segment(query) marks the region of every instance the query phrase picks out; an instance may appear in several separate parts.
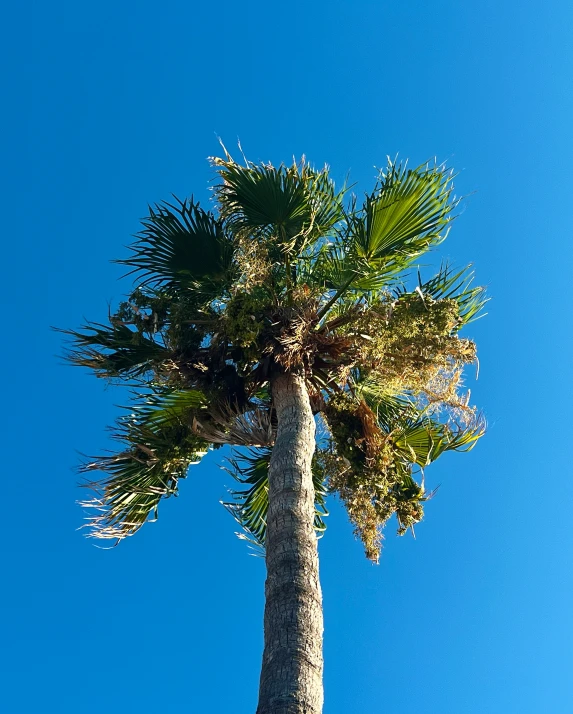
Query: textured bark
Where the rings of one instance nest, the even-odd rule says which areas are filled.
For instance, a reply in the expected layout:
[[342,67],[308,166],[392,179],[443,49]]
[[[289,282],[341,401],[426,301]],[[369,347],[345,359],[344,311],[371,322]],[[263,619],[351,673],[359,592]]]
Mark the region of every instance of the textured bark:
[[267,579],[265,588],[264,649],[257,714],[321,714],[323,702],[322,672],[323,668],[322,642],[323,628],[322,601],[318,570],[317,538],[314,529],[314,489],[312,480],[311,463],[315,447],[315,425],[306,385],[301,377],[291,374],[276,376],[272,381],[272,395],[278,421],[277,435],[269,470],[269,505],[266,540]]

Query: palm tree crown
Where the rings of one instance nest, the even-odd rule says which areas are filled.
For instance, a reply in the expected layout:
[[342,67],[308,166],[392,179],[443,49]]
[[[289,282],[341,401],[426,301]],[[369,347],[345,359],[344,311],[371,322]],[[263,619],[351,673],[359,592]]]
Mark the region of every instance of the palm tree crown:
[[447,450],[469,450],[484,431],[483,422],[460,389],[463,367],[476,360],[475,344],[457,333],[477,316],[486,301],[483,289],[471,285],[472,274],[443,265],[435,277],[406,288],[405,273],[446,237],[457,202],[453,195],[452,174],[444,166],[424,165],[413,169],[390,161],[362,203],[334,185],[327,168],[316,170],[303,159],[291,166],[235,162],[226,151],[224,157],[211,160],[220,179],[214,190],[213,210],[204,210],[194,198],[152,206],[127,258],[121,261],[135,277],[134,289],[105,324],[89,322],[79,329],[66,331],[73,343],[68,355],[73,364],[90,368],[96,375],[129,386],[134,398],[114,431],[123,448],[118,453],[94,459],[82,467],[85,472],[103,471],[101,480],[86,482],[96,496],[84,504],[96,509],[88,524],[92,536],[119,540],[134,533],[156,512],[161,499],[176,493],[178,480],[212,448],[225,444],[247,448],[230,460],[230,469],[242,485],[227,506],[255,542],[264,545],[268,502],[267,472],[277,427],[269,379],[278,372],[295,372],[304,378],[321,427],[313,464],[316,504],[315,529],[323,530],[327,491],[339,494],[370,559],[379,559],[382,526],[395,513],[401,534],[421,520],[428,495],[424,490],[423,469]]

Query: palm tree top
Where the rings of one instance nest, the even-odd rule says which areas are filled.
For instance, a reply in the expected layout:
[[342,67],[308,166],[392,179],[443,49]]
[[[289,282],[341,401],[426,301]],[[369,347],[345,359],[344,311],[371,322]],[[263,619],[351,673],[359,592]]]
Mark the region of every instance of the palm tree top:
[[243,486],[228,507],[256,542],[264,544],[267,502],[266,473],[277,427],[270,386],[276,374],[293,371],[305,378],[315,412],[323,427],[313,464],[317,504],[316,529],[323,530],[327,490],[339,494],[370,559],[378,560],[382,525],[396,513],[400,534],[421,520],[426,499],[422,470],[447,450],[468,450],[483,433],[485,426],[461,388],[463,367],[476,359],[475,344],[458,332],[479,315],[486,301],[483,289],[472,285],[472,273],[442,265],[436,276],[409,287],[405,274],[446,237],[458,202],[453,193],[453,175],[444,165],[428,164],[411,169],[390,160],[362,202],[345,189],[337,190],[327,167],[317,170],[304,159],[289,166],[235,162],[226,150],[224,157],[211,159],[218,178],[210,211],[191,198],[151,206],[123,264],[135,280],[131,292],[105,323],[88,322],[78,330],[65,330],[73,343],[67,356],[73,364],[89,368],[98,376],[130,387],[134,399],[113,434],[123,444],[119,453],[94,459],[83,466],[85,472],[104,471],[103,479],[88,482],[96,496],[85,504],[97,509],[87,522],[93,536],[119,540],[136,532],[156,512],[160,500],[176,493],[178,480],[210,449],[227,443],[248,450],[231,461],[231,469]]

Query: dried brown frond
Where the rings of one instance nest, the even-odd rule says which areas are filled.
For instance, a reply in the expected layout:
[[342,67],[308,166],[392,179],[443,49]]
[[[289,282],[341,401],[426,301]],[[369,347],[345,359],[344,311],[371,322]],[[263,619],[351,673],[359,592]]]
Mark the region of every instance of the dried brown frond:
[[449,369],[440,369],[418,394],[418,407],[429,415],[446,413],[449,422],[453,423],[457,428],[465,428],[475,423],[476,419],[476,408],[469,403],[471,394],[470,390],[462,391],[463,383],[463,367],[455,364]]

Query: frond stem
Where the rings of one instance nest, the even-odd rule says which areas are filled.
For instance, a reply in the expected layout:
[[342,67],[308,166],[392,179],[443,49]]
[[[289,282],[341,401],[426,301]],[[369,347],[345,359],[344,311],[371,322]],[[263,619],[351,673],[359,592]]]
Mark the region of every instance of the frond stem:
[[318,314],[318,318],[319,322],[327,313],[334,304],[344,293],[346,291],[353,281],[355,276],[352,276],[335,294],[319,312]]

